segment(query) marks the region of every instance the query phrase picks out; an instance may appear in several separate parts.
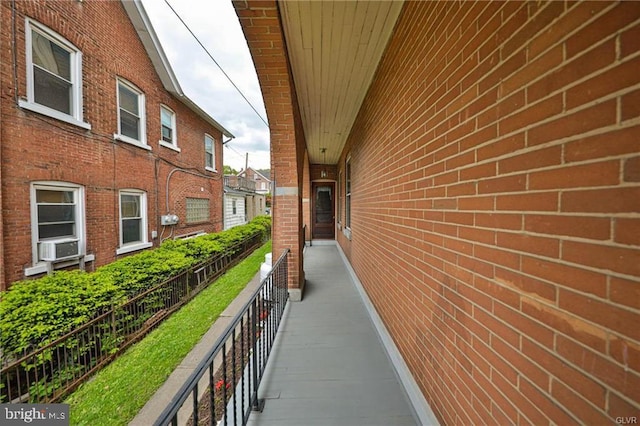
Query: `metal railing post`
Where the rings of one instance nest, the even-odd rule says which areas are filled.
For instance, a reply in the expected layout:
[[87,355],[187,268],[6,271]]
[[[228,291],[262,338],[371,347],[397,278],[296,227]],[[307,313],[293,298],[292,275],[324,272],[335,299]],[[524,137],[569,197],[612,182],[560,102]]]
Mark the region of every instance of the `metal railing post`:
[[258,378],[258,350],[257,343],[258,337],[257,323],[259,319],[258,307],[257,302],[257,298],[254,298],[252,302],[251,327],[252,331],[252,356],[253,390],[251,398],[252,406],[252,410],[262,412],[264,407],[264,400],[260,400],[258,397],[258,389],[259,385]]

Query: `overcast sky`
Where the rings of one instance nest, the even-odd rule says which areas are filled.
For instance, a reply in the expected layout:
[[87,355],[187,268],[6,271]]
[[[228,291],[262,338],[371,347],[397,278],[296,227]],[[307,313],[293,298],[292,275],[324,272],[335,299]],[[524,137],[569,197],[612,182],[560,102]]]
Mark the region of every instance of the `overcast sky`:
[[[249,166],[258,169],[270,169],[269,138],[269,129],[242,97],[172,11],[164,0],[141,0],[144,6],[166,54],[185,94],[236,137],[224,149],[224,163],[239,171],[245,164],[245,154],[249,152]],[[250,54],[236,14],[230,0],[168,0],[173,8],[250,102],[266,122],[266,115],[259,86]]]

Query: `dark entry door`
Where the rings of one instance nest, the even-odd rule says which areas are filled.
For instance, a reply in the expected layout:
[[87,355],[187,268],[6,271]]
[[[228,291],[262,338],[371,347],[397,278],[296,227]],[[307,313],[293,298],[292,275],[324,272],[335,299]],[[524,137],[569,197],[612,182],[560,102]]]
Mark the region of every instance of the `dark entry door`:
[[334,185],[330,183],[313,183],[313,192],[312,223],[313,221],[312,236],[315,239],[335,239],[334,208]]

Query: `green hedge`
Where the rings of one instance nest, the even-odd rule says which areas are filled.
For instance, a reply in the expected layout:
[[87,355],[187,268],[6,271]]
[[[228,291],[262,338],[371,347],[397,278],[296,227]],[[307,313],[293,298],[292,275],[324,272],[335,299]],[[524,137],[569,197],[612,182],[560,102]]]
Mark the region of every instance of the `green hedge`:
[[249,223],[215,234],[209,234],[187,240],[167,240],[158,248],[141,252],[118,260],[102,267],[91,273],[76,271],[59,271],[39,279],[16,282],[2,296],[0,303],[0,347],[4,357],[18,357],[52,341],[86,322],[108,307],[122,303],[130,297],[204,261],[214,255],[232,250],[237,243],[258,232],[267,237],[270,230],[270,216],[260,216]]

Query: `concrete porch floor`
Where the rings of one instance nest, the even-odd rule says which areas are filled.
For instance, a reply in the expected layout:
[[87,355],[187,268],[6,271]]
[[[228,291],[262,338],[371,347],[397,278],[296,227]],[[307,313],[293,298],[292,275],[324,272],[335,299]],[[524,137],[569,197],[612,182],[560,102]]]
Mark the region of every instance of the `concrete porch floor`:
[[261,384],[259,395],[266,400],[263,413],[253,412],[249,420],[250,426],[319,425],[342,425],[346,426],[365,425],[414,425],[420,423],[402,386],[359,292],[336,245],[332,242],[328,244],[315,243],[305,249],[304,264],[306,281],[303,301],[289,303]]

